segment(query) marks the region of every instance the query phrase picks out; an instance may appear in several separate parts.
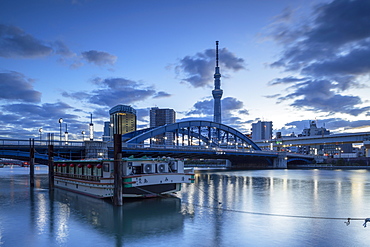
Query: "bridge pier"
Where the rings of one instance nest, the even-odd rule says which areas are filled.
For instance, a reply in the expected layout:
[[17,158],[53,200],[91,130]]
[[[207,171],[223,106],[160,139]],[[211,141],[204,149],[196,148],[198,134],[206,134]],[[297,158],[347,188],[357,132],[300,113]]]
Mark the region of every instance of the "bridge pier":
[[366,149],[366,154],[365,155],[366,157],[370,157],[370,141],[364,141],[363,143]]
[[277,158],[274,158],[273,163],[273,168],[284,169],[288,168],[287,167],[287,160],[288,160],[286,152],[279,152]]

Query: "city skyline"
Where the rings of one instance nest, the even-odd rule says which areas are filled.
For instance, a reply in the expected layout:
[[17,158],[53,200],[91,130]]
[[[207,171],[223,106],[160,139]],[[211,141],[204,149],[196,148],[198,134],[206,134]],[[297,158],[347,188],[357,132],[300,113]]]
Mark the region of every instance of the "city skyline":
[[40,127],[46,133],[59,133],[59,117],[67,124],[71,139],[81,139],[81,131],[87,131],[92,112],[96,138],[102,136],[104,121],[109,121],[109,109],[117,104],[130,105],[137,111],[139,129],[149,126],[149,111],[151,107],[172,108],[177,112],[177,121],[199,119],[213,121],[213,102],[212,91],[214,84],[215,52],[214,42],[219,40],[219,60],[222,77],[222,122],[244,133],[250,133],[251,124],[260,121],[273,121],[274,133],[280,131],[284,135],[292,132],[299,133],[307,126],[310,120],[317,120],[319,128],[323,125],[333,133],[343,132],[370,131],[370,104],[367,96],[370,70],[370,64],[367,58],[370,51],[370,2],[363,0],[324,0],[306,1],[302,0],[262,1],[243,0],[221,1],[112,1],[84,0],[32,1],[17,0],[0,3],[0,137],[25,138],[38,137]]

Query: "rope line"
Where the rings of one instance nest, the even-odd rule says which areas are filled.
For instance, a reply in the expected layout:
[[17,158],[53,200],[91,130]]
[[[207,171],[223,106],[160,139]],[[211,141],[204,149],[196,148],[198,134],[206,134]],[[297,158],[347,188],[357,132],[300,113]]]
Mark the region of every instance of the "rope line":
[[282,214],[266,213],[259,212],[255,212],[240,210],[233,209],[221,207],[216,207],[201,205],[193,203],[187,202],[181,202],[183,203],[205,208],[218,209],[225,211],[240,213],[255,215],[269,216],[278,217],[295,218],[308,219],[339,220],[346,220],[344,223],[348,226],[350,223],[350,221],[356,221],[360,220],[361,221],[365,221],[363,225],[365,227],[367,227],[367,223],[370,222],[370,218],[354,218],[334,217],[314,216],[293,215]]
[[166,197],[158,193],[152,192],[139,187],[135,187],[138,189],[149,194],[157,195],[158,196],[163,198],[167,198]]
[[[206,192],[198,186],[196,184],[192,184],[196,187],[197,187],[197,189],[201,191],[205,194],[206,194]],[[223,204],[222,203],[212,196],[209,195],[210,199],[211,198],[219,204]]]

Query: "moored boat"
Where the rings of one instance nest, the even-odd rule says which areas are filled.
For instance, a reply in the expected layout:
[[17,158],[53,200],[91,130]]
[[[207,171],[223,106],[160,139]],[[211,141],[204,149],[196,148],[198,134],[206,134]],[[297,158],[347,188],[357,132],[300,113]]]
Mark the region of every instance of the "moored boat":
[[[121,163],[123,188],[122,197],[149,197],[176,192],[181,190],[181,183],[194,183],[194,172],[190,169],[184,169],[184,161],[168,158],[123,158]],[[64,189],[99,198],[113,197],[114,187],[114,161],[110,159],[93,159],[91,160],[72,160],[58,161],[54,163],[54,186],[58,188]]]

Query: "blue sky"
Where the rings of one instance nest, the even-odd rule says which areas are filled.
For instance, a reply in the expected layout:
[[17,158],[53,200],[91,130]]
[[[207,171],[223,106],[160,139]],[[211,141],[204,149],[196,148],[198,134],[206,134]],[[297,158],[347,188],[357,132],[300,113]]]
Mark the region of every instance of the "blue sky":
[[128,104],[137,109],[140,129],[149,126],[149,109],[154,106],[174,109],[177,113],[177,120],[200,119],[213,120],[213,102],[212,95],[215,60],[215,40],[219,41],[220,55],[221,87],[224,91],[222,100],[223,122],[245,133],[250,133],[251,123],[261,120],[273,122],[274,132],[281,131],[285,134],[300,133],[310,120],[317,120],[319,127],[324,126],[334,132],[370,131],[370,104],[368,99],[370,64],[370,0],[318,0],[314,1],[298,0],[232,0],[228,1],[214,0],[137,0],[133,1],[111,0],[15,0],[0,2],[0,138],[38,138],[38,130],[41,126],[45,133],[59,133],[58,118],[63,118],[73,139],[81,139],[81,130],[87,131],[92,112],[97,137],[102,136],[103,122],[109,119],[108,109],[118,104]]

